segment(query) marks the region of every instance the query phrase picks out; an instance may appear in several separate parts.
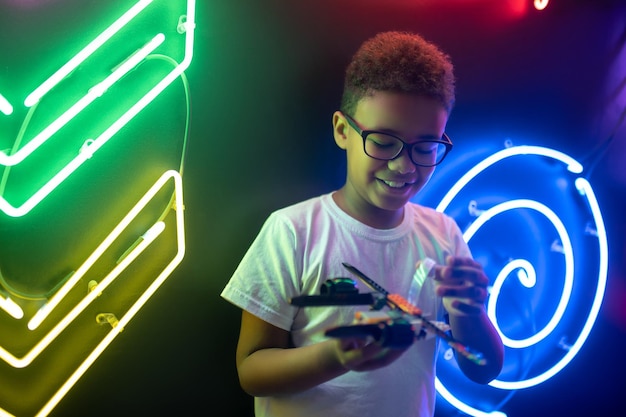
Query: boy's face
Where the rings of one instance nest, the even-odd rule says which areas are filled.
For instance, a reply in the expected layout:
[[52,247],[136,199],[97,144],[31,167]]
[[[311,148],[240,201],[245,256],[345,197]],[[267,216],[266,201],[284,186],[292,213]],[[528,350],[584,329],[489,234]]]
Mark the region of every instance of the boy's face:
[[[434,171],[434,167],[423,167],[413,164],[405,148],[396,159],[387,161],[373,159],[364,153],[363,140],[359,133],[349,126],[343,114],[337,111],[333,118],[335,142],[347,152],[347,183],[340,192],[345,211],[368,224],[388,221],[395,225],[401,220],[404,206],[428,181]],[[353,118],[361,129],[388,132],[401,138],[408,144],[422,140],[442,138],[448,118],[448,112],[439,102],[431,98],[401,93],[379,91],[361,100],[358,104]]]

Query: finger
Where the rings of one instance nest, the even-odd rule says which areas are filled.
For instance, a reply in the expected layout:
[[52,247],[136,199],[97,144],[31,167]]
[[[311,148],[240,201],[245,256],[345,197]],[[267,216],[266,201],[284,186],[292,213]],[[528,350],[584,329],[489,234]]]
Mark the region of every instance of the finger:
[[484,303],[488,295],[487,289],[479,286],[458,286],[440,285],[436,290],[436,294],[441,297],[464,298],[469,299],[477,303]]
[[460,267],[467,266],[477,268],[482,268],[482,265],[472,258],[468,257],[448,256],[446,259],[446,265],[452,267]]
[[479,286],[487,287],[489,283],[489,279],[481,268],[467,267],[445,267],[441,272],[440,281],[450,281],[459,283],[468,283]]
[[480,315],[483,310],[484,306],[481,304],[467,303],[458,299],[452,301],[451,305],[454,310],[456,310],[464,315]]

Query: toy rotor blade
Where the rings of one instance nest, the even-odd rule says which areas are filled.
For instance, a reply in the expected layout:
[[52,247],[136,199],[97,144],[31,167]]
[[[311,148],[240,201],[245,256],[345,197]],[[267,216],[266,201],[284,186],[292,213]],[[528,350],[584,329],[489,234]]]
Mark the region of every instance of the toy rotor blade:
[[373,290],[381,293],[387,297],[390,293],[382,287],[355,267],[347,263],[343,262],[342,265],[351,272],[358,277],[365,283]]

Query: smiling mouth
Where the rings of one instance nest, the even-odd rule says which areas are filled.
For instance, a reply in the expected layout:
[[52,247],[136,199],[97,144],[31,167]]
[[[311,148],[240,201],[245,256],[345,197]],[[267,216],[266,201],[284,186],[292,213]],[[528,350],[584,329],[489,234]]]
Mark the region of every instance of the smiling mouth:
[[395,181],[379,180],[388,186],[389,187],[395,189],[401,189],[414,184],[415,183],[411,183]]

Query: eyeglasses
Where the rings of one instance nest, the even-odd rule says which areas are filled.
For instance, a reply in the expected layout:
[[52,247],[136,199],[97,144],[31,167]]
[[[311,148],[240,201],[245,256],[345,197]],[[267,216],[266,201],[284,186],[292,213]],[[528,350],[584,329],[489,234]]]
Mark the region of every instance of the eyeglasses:
[[377,160],[392,160],[397,158],[405,148],[407,148],[412,162],[416,165],[424,167],[430,167],[438,165],[452,149],[453,144],[449,137],[444,133],[441,140],[424,140],[409,144],[400,138],[391,134],[373,130],[364,130],[359,127],[354,119],[348,115],[344,113],[349,125],[362,137],[365,154]]

